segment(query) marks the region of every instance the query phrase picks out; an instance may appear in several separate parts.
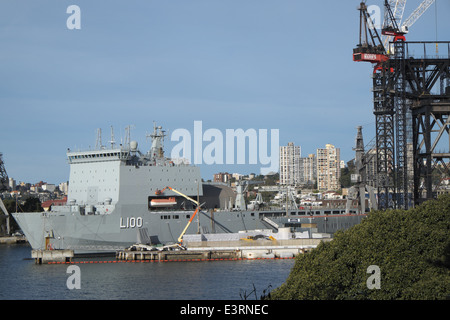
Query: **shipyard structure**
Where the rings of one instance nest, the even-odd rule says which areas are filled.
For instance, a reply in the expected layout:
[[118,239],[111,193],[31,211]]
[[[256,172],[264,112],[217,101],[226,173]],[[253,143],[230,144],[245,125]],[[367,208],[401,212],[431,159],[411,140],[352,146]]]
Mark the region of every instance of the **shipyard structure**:
[[384,19],[380,35],[364,1],[360,5],[360,27],[359,42],[353,52],[353,60],[359,62],[368,62],[373,64],[373,110],[375,117],[376,140],[374,149],[376,162],[373,185],[376,189],[379,209],[397,208],[408,209],[427,200],[436,198],[439,186],[450,178],[450,124],[449,120],[450,110],[450,41],[407,41],[406,36],[414,24],[435,1],[425,0],[415,9],[407,19],[403,20],[403,14],[406,4],[406,0],[384,0]]

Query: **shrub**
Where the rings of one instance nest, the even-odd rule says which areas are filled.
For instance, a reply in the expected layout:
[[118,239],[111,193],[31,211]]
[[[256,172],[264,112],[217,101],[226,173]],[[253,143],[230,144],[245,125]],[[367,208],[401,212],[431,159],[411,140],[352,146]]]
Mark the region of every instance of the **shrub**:
[[[324,242],[309,253],[299,255],[286,282],[271,293],[271,299],[389,299],[448,299],[450,295],[450,195],[443,195],[439,199],[428,201],[413,209],[407,210],[372,211],[361,223],[345,231],[338,231],[331,242]],[[371,275],[367,273],[367,268],[372,265],[378,266],[381,272],[380,289],[369,289],[366,282]]]

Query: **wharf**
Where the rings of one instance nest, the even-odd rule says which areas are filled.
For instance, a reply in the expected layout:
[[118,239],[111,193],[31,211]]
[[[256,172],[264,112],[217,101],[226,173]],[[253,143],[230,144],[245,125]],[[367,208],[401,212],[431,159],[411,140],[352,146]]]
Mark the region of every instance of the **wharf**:
[[177,250],[166,250],[160,251],[156,250],[146,251],[139,251],[123,250],[117,252],[116,257],[118,260],[135,261],[143,261],[147,260],[152,261],[195,261],[229,259],[238,259],[237,251],[233,250],[218,250],[220,251],[213,250],[199,251]]
[[23,243],[27,242],[26,238],[23,236],[3,236],[5,237],[0,237],[0,244],[10,244]]
[[304,253],[316,247],[321,241],[332,241],[326,238],[324,239],[301,239],[279,240],[272,241],[268,240],[259,240],[249,241],[245,240],[231,241],[208,241],[190,242],[186,244],[185,250],[145,250],[144,248],[132,250],[128,249],[119,251],[115,254],[118,260],[135,261],[196,261],[219,260],[259,259],[293,258],[299,254]]
[[55,250],[32,250],[32,258],[34,258],[36,264],[48,263],[55,262],[72,262],[73,256],[74,258],[74,252],[73,250],[65,249],[57,249]]

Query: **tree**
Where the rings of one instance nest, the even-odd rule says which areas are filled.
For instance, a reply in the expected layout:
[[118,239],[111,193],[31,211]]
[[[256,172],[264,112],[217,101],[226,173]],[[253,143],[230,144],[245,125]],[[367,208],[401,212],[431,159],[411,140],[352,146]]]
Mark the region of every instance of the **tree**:
[[[359,224],[345,231],[338,231],[331,242],[322,243],[309,253],[299,255],[286,282],[270,294],[272,299],[404,299],[448,299],[450,295],[450,240],[449,236],[450,224],[450,195],[445,195],[436,200],[430,200],[415,209],[379,211],[372,212]],[[380,289],[368,289],[367,281],[370,276],[367,271],[370,266],[378,266],[381,272]]]
[[342,188],[348,188],[352,186],[351,177],[352,171],[351,173],[347,167],[342,169],[341,170],[340,183]]
[[25,202],[21,207],[21,211],[26,212],[39,212],[43,211],[39,198],[32,197],[28,197],[25,201]]
[[[7,211],[10,214],[15,211],[15,200],[11,199],[4,199],[3,202]],[[11,232],[13,233],[15,231],[20,229],[15,220],[16,219],[10,218],[9,220]],[[3,215],[3,213],[0,209],[1,214],[0,215],[1,220],[1,225],[0,229],[4,230],[5,233],[7,228],[6,225],[6,215]]]

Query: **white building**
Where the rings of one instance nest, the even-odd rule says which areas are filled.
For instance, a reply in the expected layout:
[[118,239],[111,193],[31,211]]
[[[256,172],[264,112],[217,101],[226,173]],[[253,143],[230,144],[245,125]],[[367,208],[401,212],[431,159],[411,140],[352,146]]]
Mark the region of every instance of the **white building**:
[[236,180],[240,180],[242,179],[244,175],[239,173],[234,173],[232,174],[232,178],[234,178]]
[[331,190],[340,190],[340,149],[330,144],[326,144],[326,147],[322,149],[317,149],[317,184],[318,190],[324,191]]
[[13,178],[9,178],[9,188],[13,191],[15,190],[16,186],[16,182]]
[[301,173],[300,175],[301,169],[300,161],[301,157],[301,146],[295,146],[293,142],[289,142],[287,146],[281,146],[280,149],[279,159],[280,171],[280,184],[285,185],[295,185],[300,183]]
[[68,191],[68,182],[63,182],[59,184],[59,189],[62,193],[67,195]]
[[313,186],[316,181],[317,174],[316,171],[316,158],[315,154],[309,154],[308,157],[301,158],[301,184],[305,185],[309,185]]
[[53,184],[43,184],[41,188],[42,188],[43,192],[44,191],[54,192],[56,188],[57,187]]

